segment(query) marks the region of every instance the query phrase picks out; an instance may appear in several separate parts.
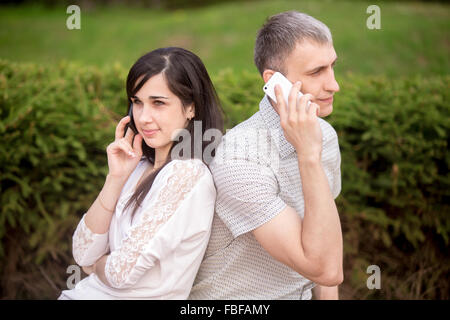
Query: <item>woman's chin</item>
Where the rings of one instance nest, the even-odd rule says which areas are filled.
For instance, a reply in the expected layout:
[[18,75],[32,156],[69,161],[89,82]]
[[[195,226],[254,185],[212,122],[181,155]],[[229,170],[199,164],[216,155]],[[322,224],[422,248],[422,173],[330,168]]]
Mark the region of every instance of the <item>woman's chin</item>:
[[143,139],[146,145],[151,148],[156,149],[160,147],[160,143],[158,143],[155,139],[149,138],[145,138]]
[[149,138],[144,138],[144,140],[147,146],[153,149],[158,150],[164,150],[169,149],[173,141],[160,141],[159,139]]

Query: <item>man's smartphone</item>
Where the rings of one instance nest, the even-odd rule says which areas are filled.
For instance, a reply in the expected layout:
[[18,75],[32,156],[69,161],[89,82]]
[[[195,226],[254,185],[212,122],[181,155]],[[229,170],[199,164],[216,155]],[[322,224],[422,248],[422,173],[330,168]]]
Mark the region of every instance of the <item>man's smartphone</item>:
[[[285,76],[278,72],[275,72],[266,84],[263,86],[263,90],[268,97],[269,97],[276,102],[277,102],[274,89],[276,84],[280,85],[281,88],[285,99],[286,106],[288,106],[288,99],[291,89],[293,85],[292,84]],[[299,97],[300,97],[304,94],[299,91],[298,96]],[[310,101],[308,101],[308,106],[310,105]]]
[[128,115],[130,116],[130,121],[126,124],[126,128],[124,134],[125,137],[128,128],[132,128],[131,129],[135,135],[138,134],[138,130],[136,128],[133,116],[133,104],[134,103],[130,102],[130,106]]

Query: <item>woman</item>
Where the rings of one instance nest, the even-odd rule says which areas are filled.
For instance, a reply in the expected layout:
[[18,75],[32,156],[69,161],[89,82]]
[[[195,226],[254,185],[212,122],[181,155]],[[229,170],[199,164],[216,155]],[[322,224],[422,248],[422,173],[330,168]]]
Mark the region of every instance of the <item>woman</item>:
[[[181,131],[188,132],[194,138],[194,120],[201,124],[202,135],[208,129],[222,130],[223,122],[218,98],[204,65],[196,55],[184,49],[171,47],[158,49],[143,56],[132,66],[127,79],[127,93],[133,119],[128,116],[121,119],[116,128],[115,141],[107,147],[109,172],[103,188],[89,210],[82,218],[73,236],[73,253],[75,260],[89,276],[78,283],[73,290],[64,290],[58,299],[185,299],[188,295],[205,251],[209,239],[216,195],[213,179],[206,164],[200,159],[193,159],[198,153],[193,152],[194,140],[189,144],[183,161],[179,159],[173,148],[186,140],[179,142],[175,138]],[[202,141],[202,152],[206,146]],[[134,126],[133,131],[125,128]]]

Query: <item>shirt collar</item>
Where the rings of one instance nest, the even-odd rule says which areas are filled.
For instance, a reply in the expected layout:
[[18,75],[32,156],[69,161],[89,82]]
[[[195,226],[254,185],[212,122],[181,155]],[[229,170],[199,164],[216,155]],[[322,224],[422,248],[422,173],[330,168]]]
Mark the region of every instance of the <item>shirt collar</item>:
[[260,113],[263,119],[267,126],[271,130],[277,130],[279,134],[278,135],[278,143],[276,143],[280,153],[280,157],[284,158],[291,154],[291,153],[295,152],[295,148],[286,140],[283,130],[280,123],[280,118],[278,114],[274,109],[271,104],[267,95],[265,95],[261,101],[259,105]]

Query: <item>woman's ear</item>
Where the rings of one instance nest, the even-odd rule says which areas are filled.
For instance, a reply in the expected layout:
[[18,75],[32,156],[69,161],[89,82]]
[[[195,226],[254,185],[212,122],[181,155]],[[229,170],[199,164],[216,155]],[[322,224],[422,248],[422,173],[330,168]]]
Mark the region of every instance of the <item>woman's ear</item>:
[[187,107],[186,112],[186,116],[188,120],[190,120],[195,117],[195,108],[194,104],[191,104],[191,105]]

